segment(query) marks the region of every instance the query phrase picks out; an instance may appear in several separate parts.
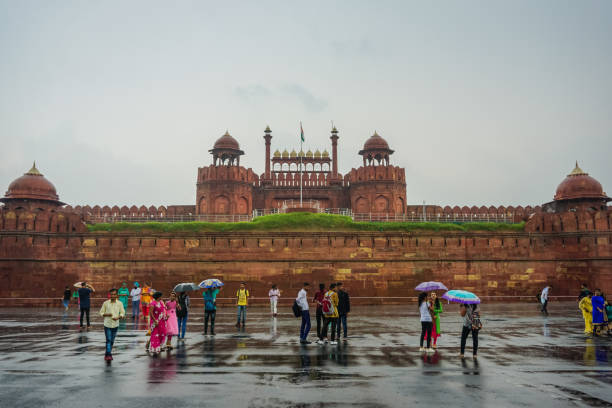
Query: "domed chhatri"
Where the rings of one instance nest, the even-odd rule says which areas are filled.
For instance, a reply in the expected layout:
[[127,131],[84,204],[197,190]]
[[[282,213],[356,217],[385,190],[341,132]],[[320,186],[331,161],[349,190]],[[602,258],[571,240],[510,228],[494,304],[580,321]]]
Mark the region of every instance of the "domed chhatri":
[[4,197],[0,201],[7,203],[24,200],[35,200],[49,202],[47,203],[60,206],[65,204],[60,202],[54,185],[47,179],[43,175],[36,167],[35,161],[32,168],[22,176],[13,181],[9,186]]
[[365,142],[363,149],[364,151],[371,150],[389,150],[389,146],[385,139],[383,138],[375,131],[373,135]]
[[602,199],[606,199],[608,198],[604,192],[601,184],[595,179],[581,169],[576,161],[576,165],[574,169],[558,186],[554,198],[555,201],[589,198]]
[[240,164],[240,156],[245,154],[240,148],[239,144],[236,139],[229,134],[229,131],[226,130],[225,134],[215,141],[213,148],[209,152],[213,157],[213,162],[214,166],[223,165],[231,166]]
[[375,165],[389,165],[389,156],[395,152],[389,148],[388,142],[375,131],[373,135],[364,143],[363,149],[359,151],[359,155],[363,156],[364,166],[368,165],[372,166]]
[[215,149],[227,149],[240,150],[240,148],[239,144],[235,138],[231,136],[227,130],[226,129],[226,133],[218,139],[215,143],[213,147]]

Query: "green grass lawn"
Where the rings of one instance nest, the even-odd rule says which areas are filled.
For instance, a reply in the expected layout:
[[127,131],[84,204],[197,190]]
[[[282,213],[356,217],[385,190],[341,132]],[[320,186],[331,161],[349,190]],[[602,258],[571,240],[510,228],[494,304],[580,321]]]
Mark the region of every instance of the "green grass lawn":
[[230,223],[220,222],[216,223],[202,222],[157,222],[135,223],[124,222],[116,223],[104,223],[88,225],[89,232],[128,232],[133,231],[162,232],[213,232],[246,231],[423,231],[524,231],[524,222],[515,224],[489,223],[449,223],[427,222],[354,222],[350,217],[330,214],[298,213],[289,214],[276,214],[259,217],[249,222],[240,222]]

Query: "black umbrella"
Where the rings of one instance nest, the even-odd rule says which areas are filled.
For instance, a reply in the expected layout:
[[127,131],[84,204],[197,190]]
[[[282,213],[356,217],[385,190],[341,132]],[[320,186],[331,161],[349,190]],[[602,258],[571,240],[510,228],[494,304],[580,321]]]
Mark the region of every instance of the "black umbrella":
[[173,290],[176,292],[183,292],[195,290],[200,290],[199,286],[194,283],[180,283],[175,286]]

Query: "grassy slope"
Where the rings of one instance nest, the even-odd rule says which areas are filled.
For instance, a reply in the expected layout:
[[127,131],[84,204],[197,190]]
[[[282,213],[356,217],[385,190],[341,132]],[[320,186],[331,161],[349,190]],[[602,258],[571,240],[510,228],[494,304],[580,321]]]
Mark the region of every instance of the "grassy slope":
[[250,222],[224,223],[192,222],[182,222],[166,223],[162,222],[98,224],[88,225],[89,231],[94,232],[104,231],[111,232],[135,232],[139,231],[156,232],[197,232],[262,231],[424,231],[523,231],[525,223],[511,224],[487,223],[466,223],[462,224],[429,222],[353,222],[350,217],[326,214],[297,213],[278,214],[259,217]]

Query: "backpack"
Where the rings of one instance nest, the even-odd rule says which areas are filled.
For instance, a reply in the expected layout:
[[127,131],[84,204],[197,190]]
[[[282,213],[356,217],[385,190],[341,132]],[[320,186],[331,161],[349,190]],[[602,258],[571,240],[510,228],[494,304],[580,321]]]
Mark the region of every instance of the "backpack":
[[332,300],[331,299],[331,295],[327,292],[324,297],[323,301],[321,302],[322,304],[322,311],[323,315],[328,316],[334,315],[335,311]]
[[482,328],[482,323],[481,321],[479,312],[475,311],[473,311],[472,314],[472,327],[474,330],[478,330]]
[[302,310],[300,306],[298,305],[297,300],[295,300],[293,305],[292,308],[293,313],[296,318],[301,316],[302,312]]

